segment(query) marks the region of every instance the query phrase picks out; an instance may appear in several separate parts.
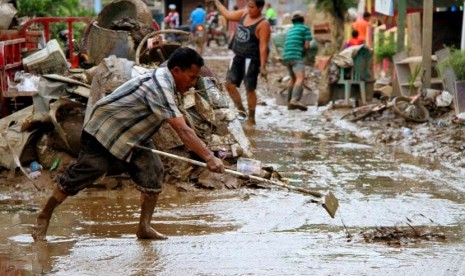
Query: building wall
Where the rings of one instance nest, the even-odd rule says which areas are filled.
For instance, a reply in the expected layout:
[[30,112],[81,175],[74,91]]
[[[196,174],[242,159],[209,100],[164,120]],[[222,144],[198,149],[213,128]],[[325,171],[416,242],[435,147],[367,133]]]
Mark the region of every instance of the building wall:
[[191,12],[196,8],[199,3],[203,4],[203,8],[206,9],[204,3],[196,1],[188,0],[184,0],[183,3],[182,20],[182,24],[189,24],[188,20],[189,20]]
[[[199,3],[205,4],[201,1],[183,0],[165,0],[164,3],[164,14],[167,15],[169,11],[168,6],[171,4],[175,4],[177,8],[177,10],[180,15],[180,25],[188,25],[191,12],[196,8]],[[205,5],[204,8],[206,8]]]
[[[204,1],[182,0],[164,0],[163,7],[164,5],[164,14],[167,14],[169,12],[168,7],[169,4],[174,4],[177,6],[177,10],[180,14],[181,20],[180,24],[189,24],[188,20],[192,11],[196,8],[197,4],[201,3],[207,11],[207,7]],[[271,4],[276,11],[278,15],[278,24],[285,13],[292,14],[294,11],[299,10],[303,12],[307,12],[307,7],[306,0],[295,0],[291,1],[287,0],[267,0],[266,2]],[[239,8],[245,8],[248,0],[222,0],[223,4],[230,9],[236,4]]]

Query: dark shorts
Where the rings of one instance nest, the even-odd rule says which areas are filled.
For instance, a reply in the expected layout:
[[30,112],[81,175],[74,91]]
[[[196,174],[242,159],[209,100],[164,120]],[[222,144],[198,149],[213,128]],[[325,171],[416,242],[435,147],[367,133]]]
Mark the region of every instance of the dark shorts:
[[248,59],[244,57],[234,56],[232,60],[229,68],[227,74],[227,81],[239,87],[243,80],[245,85],[246,91],[251,91],[256,89],[257,85],[257,81],[260,70],[260,59]]
[[283,64],[287,67],[289,74],[292,78],[295,78],[295,73],[304,72],[305,70],[305,65],[303,60],[287,60],[289,61],[284,61]]
[[276,26],[277,22],[277,20],[275,19],[270,19],[272,18],[268,19],[269,25],[272,27]]
[[[62,192],[69,196],[76,195],[78,192],[91,185],[99,178],[104,175],[110,176],[117,175],[128,172],[137,189],[143,192],[152,193],[156,193],[161,192],[163,176],[164,172],[163,165],[158,155],[156,155],[149,151],[140,149],[134,149],[132,155],[130,162],[123,161],[115,157],[92,136],[84,131],[81,137],[81,147],[79,155],[75,164],[70,166],[59,179],[58,185]],[[149,141],[142,146],[153,148],[153,142]]]

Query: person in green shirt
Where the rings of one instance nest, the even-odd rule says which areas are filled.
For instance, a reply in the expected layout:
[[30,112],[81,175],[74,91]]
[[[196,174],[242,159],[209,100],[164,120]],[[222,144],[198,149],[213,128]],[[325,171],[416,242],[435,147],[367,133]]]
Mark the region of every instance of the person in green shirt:
[[277,21],[277,16],[276,11],[272,8],[271,4],[268,3],[265,5],[266,9],[265,15],[266,21],[267,19],[269,23],[272,28],[276,25]]
[[287,66],[291,79],[288,90],[288,110],[297,109],[302,111],[306,111],[307,107],[299,101],[303,94],[303,82],[305,75],[304,52],[310,48],[310,43],[312,39],[310,28],[304,24],[304,16],[302,12],[297,11],[293,13],[292,20],[293,25],[287,32],[284,45],[283,59],[283,63]]

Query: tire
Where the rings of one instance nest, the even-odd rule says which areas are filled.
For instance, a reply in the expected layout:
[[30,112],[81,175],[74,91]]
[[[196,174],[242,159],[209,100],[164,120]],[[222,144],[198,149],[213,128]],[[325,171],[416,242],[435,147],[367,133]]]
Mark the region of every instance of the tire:
[[411,99],[406,97],[401,96],[395,98],[393,104],[393,108],[395,113],[410,121],[421,123],[429,121],[429,112],[426,107],[421,104],[416,103],[412,104],[410,103]]

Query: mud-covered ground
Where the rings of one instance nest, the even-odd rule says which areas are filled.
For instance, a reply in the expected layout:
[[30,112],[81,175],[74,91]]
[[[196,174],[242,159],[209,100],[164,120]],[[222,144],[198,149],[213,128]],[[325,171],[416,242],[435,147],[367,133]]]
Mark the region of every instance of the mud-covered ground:
[[[334,109],[329,106],[313,107],[303,112],[276,105],[273,95],[282,86],[277,80],[286,75],[284,67],[270,64],[268,81],[260,80],[258,93],[260,104],[257,108],[257,126],[245,129],[255,149],[254,158],[276,169],[294,185],[322,192],[332,191],[339,198],[340,208],[332,220],[322,207],[310,201],[310,196],[270,187],[213,190],[178,191],[172,186],[164,186],[152,223],[157,230],[169,236],[167,241],[138,241],[134,234],[139,218],[139,193],[127,185],[115,189],[111,183],[83,191],[59,206],[52,219],[47,242],[33,242],[30,233],[39,209],[51,191],[53,177],[46,172],[36,181],[39,191],[21,175],[11,179],[7,173],[0,176],[0,275],[272,275],[465,275],[464,240],[465,187],[459,158],[453,158],[455,140],[447,142],[445,132],[461,131],[460,126],[431,124],[417,125],[406,123],[386,112],[385,119],[355,123],[339,119],[348,109]],[[230,57],[226,49],[206,49],[207,65],[222,78]],[[426,140],[420,134],[427,131],[438,133]],[[412,131],[405,134],[402,127],[409,127]],[[430,148],[436,150],[431,158]]]
[[[444,108],[432,110],[429,122],[423,123],[410,122],[395,114],[392,108],[386,110],[352,124],[347,124],[347,120],[340,120],[344,115],[351,112],[352,108],[342,107],[331,102],[320,108],[323,110],[321,119],[334,128],[349,132],[364,140],[367,144],[394,146],[400,150],[412,155],[425,158],[431,161],[440,163],[465,175],[465,160],[463,152],[465,148],[465,124],[458,124],[453,122],[455,114],[454,110],[450,108]],[[260,79],[257,91],[259,102],[264,103],[264,99],[274,98],[276,94],[285,87],[285,82],[281,81],[287,76],[287,69],[280,64],[268,63],[268,80]],[[225,55],[221,52],[210,51],[211,56],[207,56],[207,66],[217,73],[218,77],[224,79],[229,60],[217,58]],[[307,68],[307,75],[312,75],[306,83],[313,91],[319,92],[321,74],[316,70]],[[371,103],[379,103],[375,97]],[[375,90],[374,94],[381,94]]]

